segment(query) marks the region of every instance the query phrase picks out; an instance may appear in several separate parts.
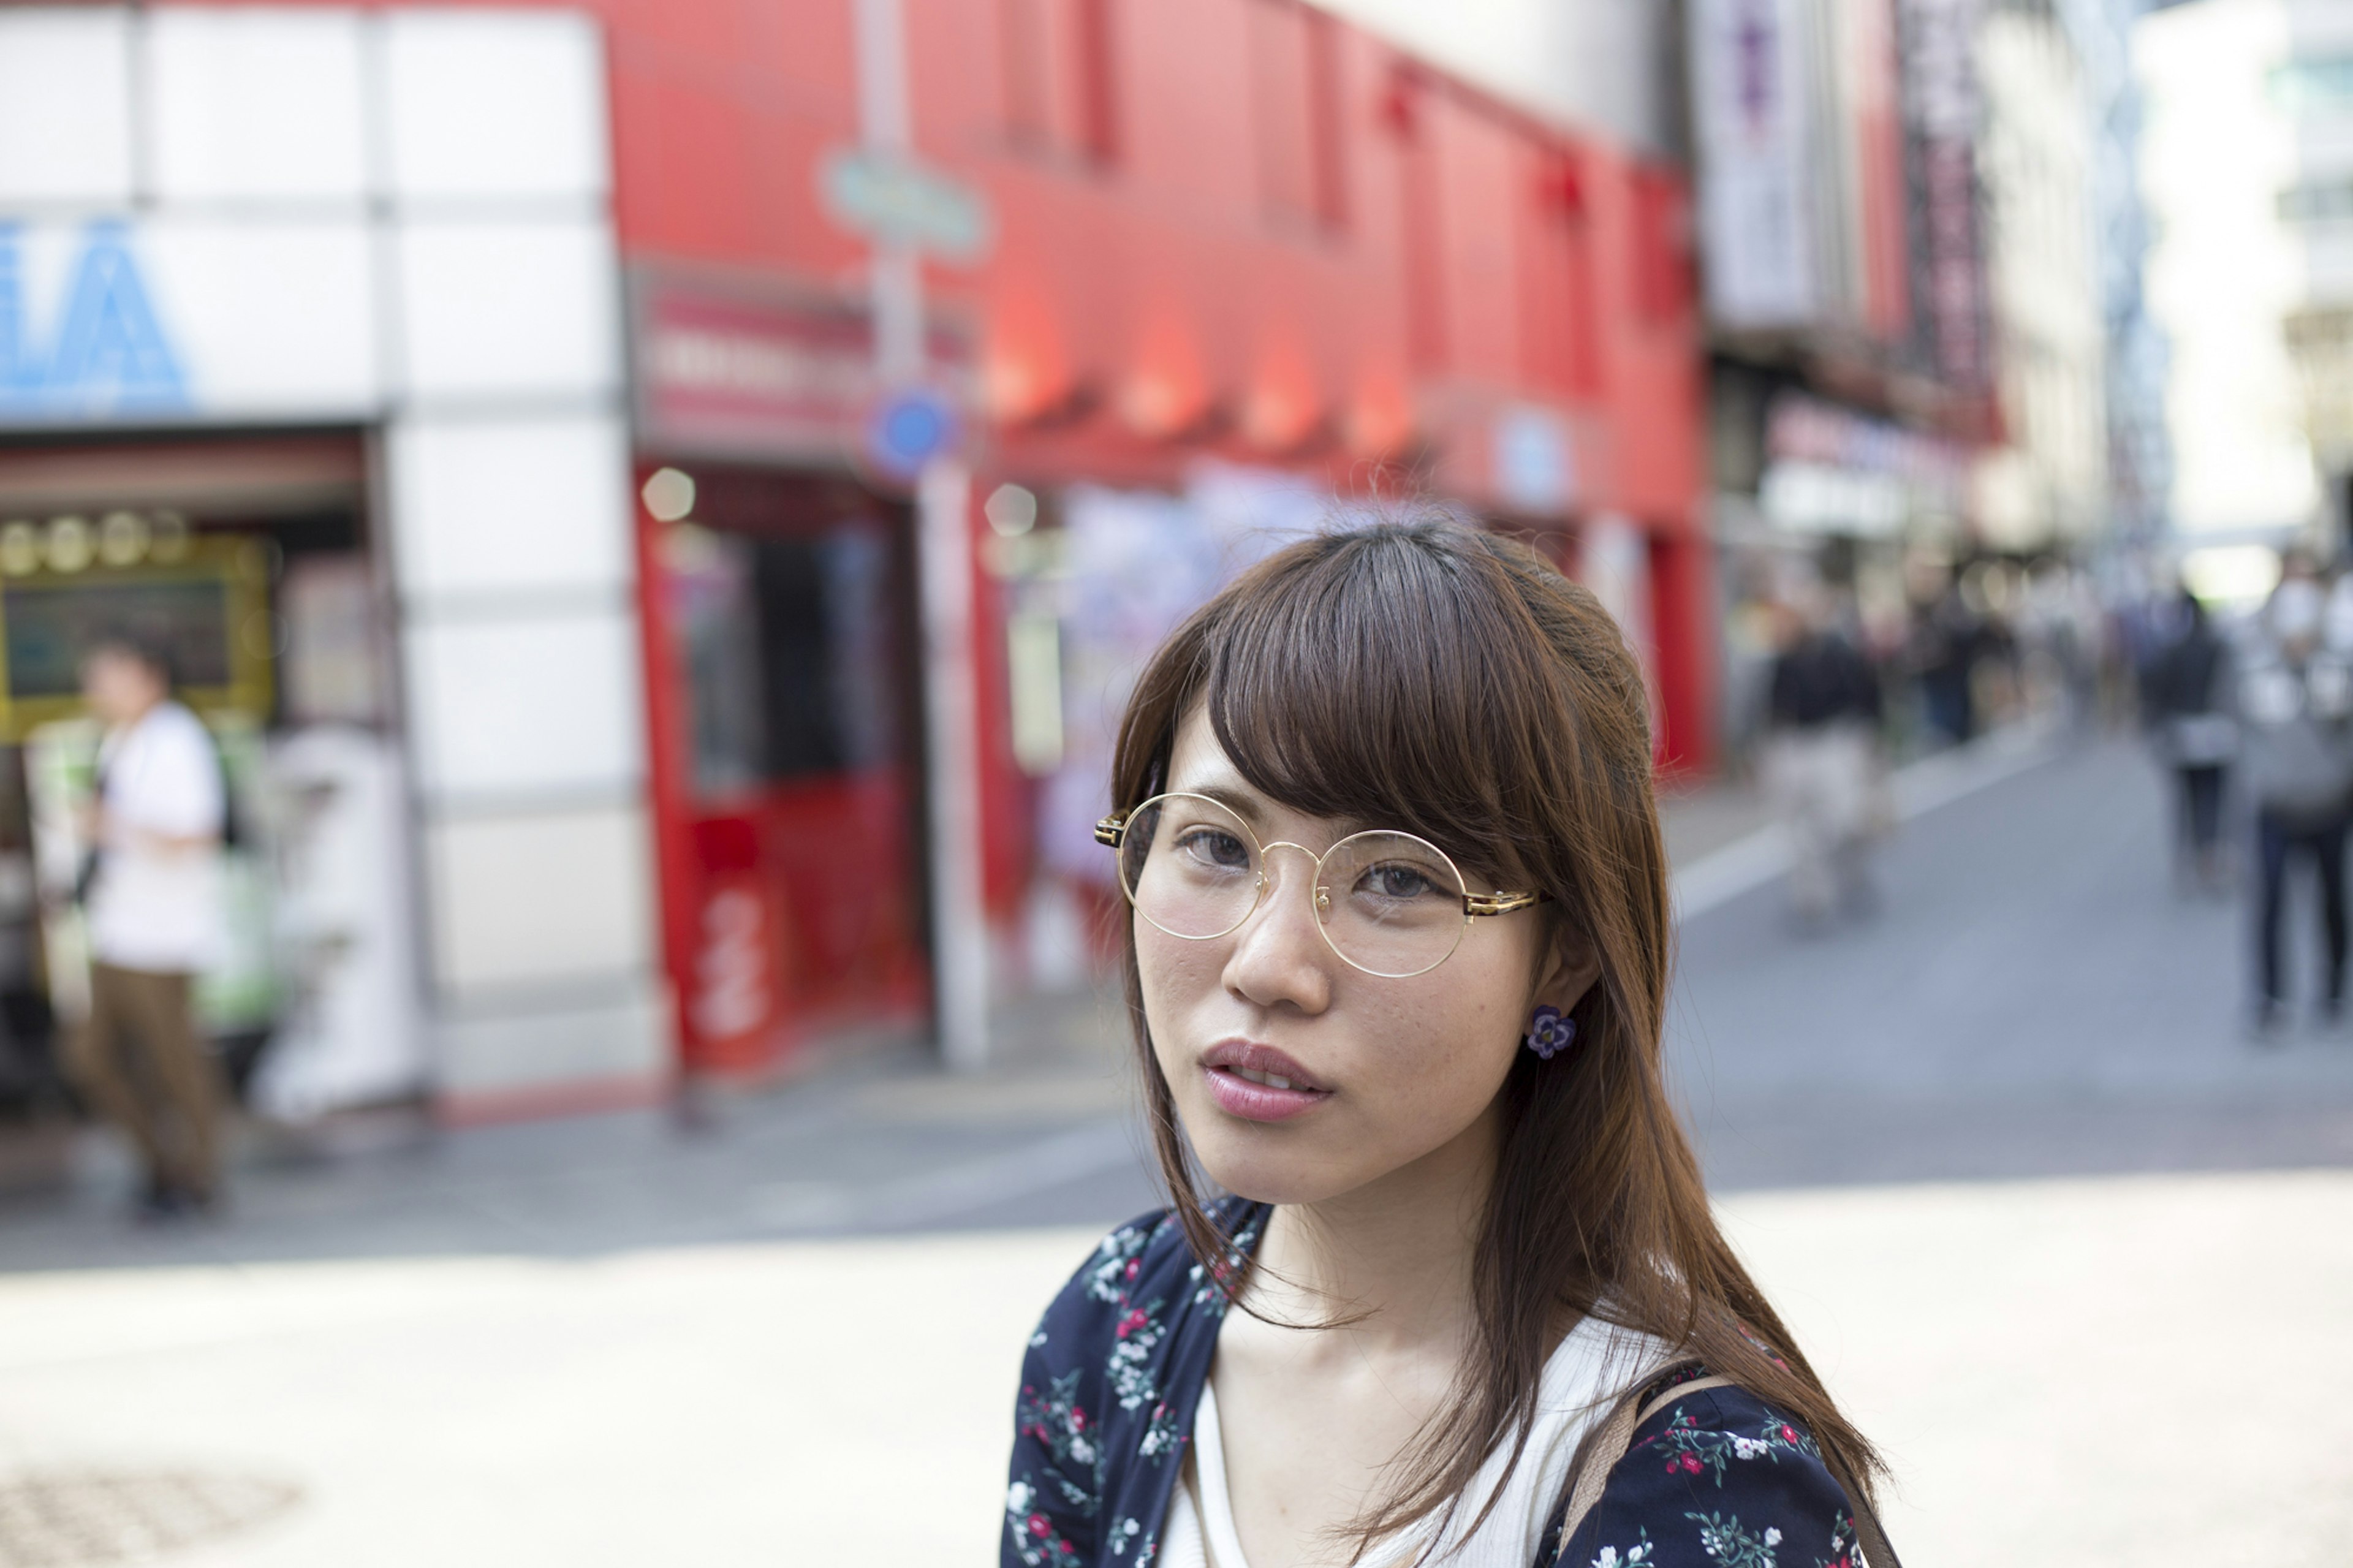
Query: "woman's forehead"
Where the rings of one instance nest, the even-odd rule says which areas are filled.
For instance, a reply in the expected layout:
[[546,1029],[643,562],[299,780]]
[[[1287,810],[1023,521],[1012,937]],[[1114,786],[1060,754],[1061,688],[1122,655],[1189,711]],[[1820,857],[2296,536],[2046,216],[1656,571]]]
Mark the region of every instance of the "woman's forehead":
[[1177,729],[1172,746],[1167,780],[1163,787],[1170,793],[1210,793],[1218,797],[1237,796],[1250,803],[1261,813],[1276,807],[1244,778],[1219,742],[1204,706],[1197,705]]
[[1325,816],[1292,807],[1272,799],[1249,782],[1221,746],[1205,707],[1198,705],[1179,727],[1172,745],[1166,792],[1205,795],[1232,808],[1255,828],[1265,829],[1277,820],[1295,824],[1312,823],[1332,829],[1335,837],[1372,826],[1347,815]]

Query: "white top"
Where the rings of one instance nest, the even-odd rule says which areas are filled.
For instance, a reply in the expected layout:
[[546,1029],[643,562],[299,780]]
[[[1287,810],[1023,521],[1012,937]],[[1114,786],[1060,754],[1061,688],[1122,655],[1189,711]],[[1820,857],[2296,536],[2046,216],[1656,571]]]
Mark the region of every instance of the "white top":
[[130,724],[111,730],[100,746],[99,764],[103,780],[102,805],[110,824],[87,908],[91,954],[98,962],[126,969],[166,973],[198,972],[216,962],[226,938],[216,847],[166,848],[152,843],[150,835],[176,838],[216,837],[223,828],[225,803],[220,760],[210,734],[193,712],[167,700]]
[[[1450,1568],[1525,1568],[1538,1556],[1542,1533],[1562,1495],[1570,1462],[1585,1433],[1646,1370],[1669,1359],[1662,1342],[1588,1318],[1566,1337],[1544,1366],[1531,1438],[1501,1498],[1475,1534],[1463,1541],[1461,1533],[1493,1489],[1509,1447],[1491,1456],[1465,1497],[1470,1506],[1451,1528],[1450,1540],[1461,1544],[1442,1561]],[[1235,1530],[1213,1382],[1205,1384],[1195,1418],[1192,1462],[1173,1495],[1163,1533],[1159,1568],[1249,1568]],[[1410,1561],[1430,1525],[1426,1523],[1382,1543],[1363,1559],[1358,1568],[1389,1568]]]

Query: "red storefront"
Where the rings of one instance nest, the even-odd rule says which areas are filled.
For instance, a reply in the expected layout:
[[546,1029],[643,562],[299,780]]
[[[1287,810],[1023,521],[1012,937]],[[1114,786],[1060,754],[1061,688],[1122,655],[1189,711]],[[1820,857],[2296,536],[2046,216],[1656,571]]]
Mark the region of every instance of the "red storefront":
[[[1700,518],[1699,376],[1681,174],[1480,96],[1295,0],[905,0],[903,26],[915,155],[985,195],[994,239],[970,267],[927,267],[932,360],[967,408],[975,573],[972,645],[986,902],[992,927],[1017,926],[1039,868],[1039,785],[1015,730],[1024,573],[980,504],[1008,483],[1041,500],[1044,534],[1071,494],[1181,492],[1206,462],[1343,494],[1428,488],[1542,540],[1570,570],[1602,574],[1652,665],[1666,764],[1704,769],[1713,729],[1714,592]],[[640,582],[663,940],[685,1067],[730,1073],[766,1071],[812,1040],[921,1023],[928,1005],[916,529],[907,496],[860,474],[857,432],[874,395],[862,244],[820,206],[819,160],[859,135],[852,0],[747,6],[710,0],[606,4],[618,234],[631,292]]]

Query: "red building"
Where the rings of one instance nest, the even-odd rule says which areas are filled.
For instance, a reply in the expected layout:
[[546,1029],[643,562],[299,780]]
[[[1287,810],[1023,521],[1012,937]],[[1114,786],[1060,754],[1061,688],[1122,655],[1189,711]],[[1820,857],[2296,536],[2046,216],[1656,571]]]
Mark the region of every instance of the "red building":
[[[1483,97],[1296,0],[906,0],[904,27],[914,154],[986,194],[995,240],[975,266],[929,268],[934,343],[973,397],[976,500],[1008,480],[1048,500],[1074,483],[1176,491],[1203,459],[1293,472],[1337,493],[1422,484],[1544,540],[1573,571],[1596,524],[1640,552],[1617,568],[1657,680],[1664,763],[1704,767],[1712,725],[1713,590],[1697,510],[1702,480],[1684,180],[1678,172]],[[896,502],[849,481],[839,424],[858,415],[864,245],[820,205],[818,163],[859,134],[857,38],[847,2],[765,8],[672,0],[608,7],[618,238],[638,289],[640,459],[694,478],[698,521],[723,531],[868,541],[910,605],[907,520]],[[641,515],[666,939],[690,1063],[753,1068],[805,1032],[913,1014],[923,1002],[912,746],[839,746],[838,757],[770,758],[756,789],[696,776],[697,698],[676,654],[692,577],[666,566],[670,524]],[[993,926],[1015,928],[1033,874],[1037,790],[1017,762],[1008,698],[1008,582],[983,573],[975,623],[987,907]],[[839,353],[839,407],[765,408],[744,363]],[[747,579],[771,596],[802,581],[772,542]],[[911,639],[899,637],[901,736],[912,735]],[[702,331],[702,375],[677,340]]]
[[[1124,648],[1161,624],[1091,588],[1110,540],[1163,621],[1215,584],[1214,551],[1266,506],[1427,489],[1540,542],[1619,612],[1654,673],[1663,764],[1709,765],[1715,616],[1703,493],[1686,183],[1681,171],[1477,90],[1300,0],[902,0],[903,55],[860,37],[874,0],[611,0],[582,6],[91,6],[16,13],[5,44],[88,121],[0,167],[0,216],[27,235],[25,343],[70,341],[53,253],[101,279],[149,280],[152,386],[98,363],[17,374],[0,426],[96,458],[69,496],[29,468],[0,490],[68,510],[164,500],[211,529],[158,426],[233,464],[238,507],[316,505],[282,460],[289,433],[332,433],[351,592],[381,607],[385,699],[362,713],[406,788],[382,792],[417,870],[416,959],[387,944],[383,983],[414,985],[419,1049],[384,1051],[370,1093],[418,1075],[453,1116],[512,1114],[658,1092],[675,1069],[765,1072],[810,1042],[922,1026],[932,1005],[934,906],[984,909],[997,971],[1052,968],[1039,891],[1083,877],[1058,859],[1058,825],[1091,817],[1092,753]],[[923,357],[962,412],[961,498],[946,529],[860,457],[878,392],[868,241],[846,224],[836,159],[884,122],[902,86],[909,156],[942,176],[975,241],[961,260],[923,263]],[[962,724],[971,816],[944,816],[926,765]],[[927,872],[944,832],[976,840],[965,889]],[[601,521],[624,484],[633,498],[627,549]],[[968,611],[944,660],[936,604]]]

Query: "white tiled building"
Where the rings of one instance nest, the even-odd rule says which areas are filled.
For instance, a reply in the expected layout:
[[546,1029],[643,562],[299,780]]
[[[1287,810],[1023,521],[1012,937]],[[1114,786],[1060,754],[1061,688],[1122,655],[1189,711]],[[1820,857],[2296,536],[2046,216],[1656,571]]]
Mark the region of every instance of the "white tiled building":
[[[202,515],[203,493],[177,500],[170,476],[198,458],[227,473],[245,514],[287,515],[278,436],[333,437],[358,453],[337,506],[353,516],[376,604],[383,695],[376,731],[397,766],[413,907],[387,952],[414,952],[410,1060],[379,1063],[369,1094],[427,1084],[459,1115],[644,1095],[670,1071],[654,948],[620,310],[600,36],[589,19],[562,12],[76,7],[0,10],[0,511],[38,531],[72,497],[39,488],[47,439],[84,459],[86,510],[141,501]],[[115,450],[90,439],[133,426],[138,438]]]

